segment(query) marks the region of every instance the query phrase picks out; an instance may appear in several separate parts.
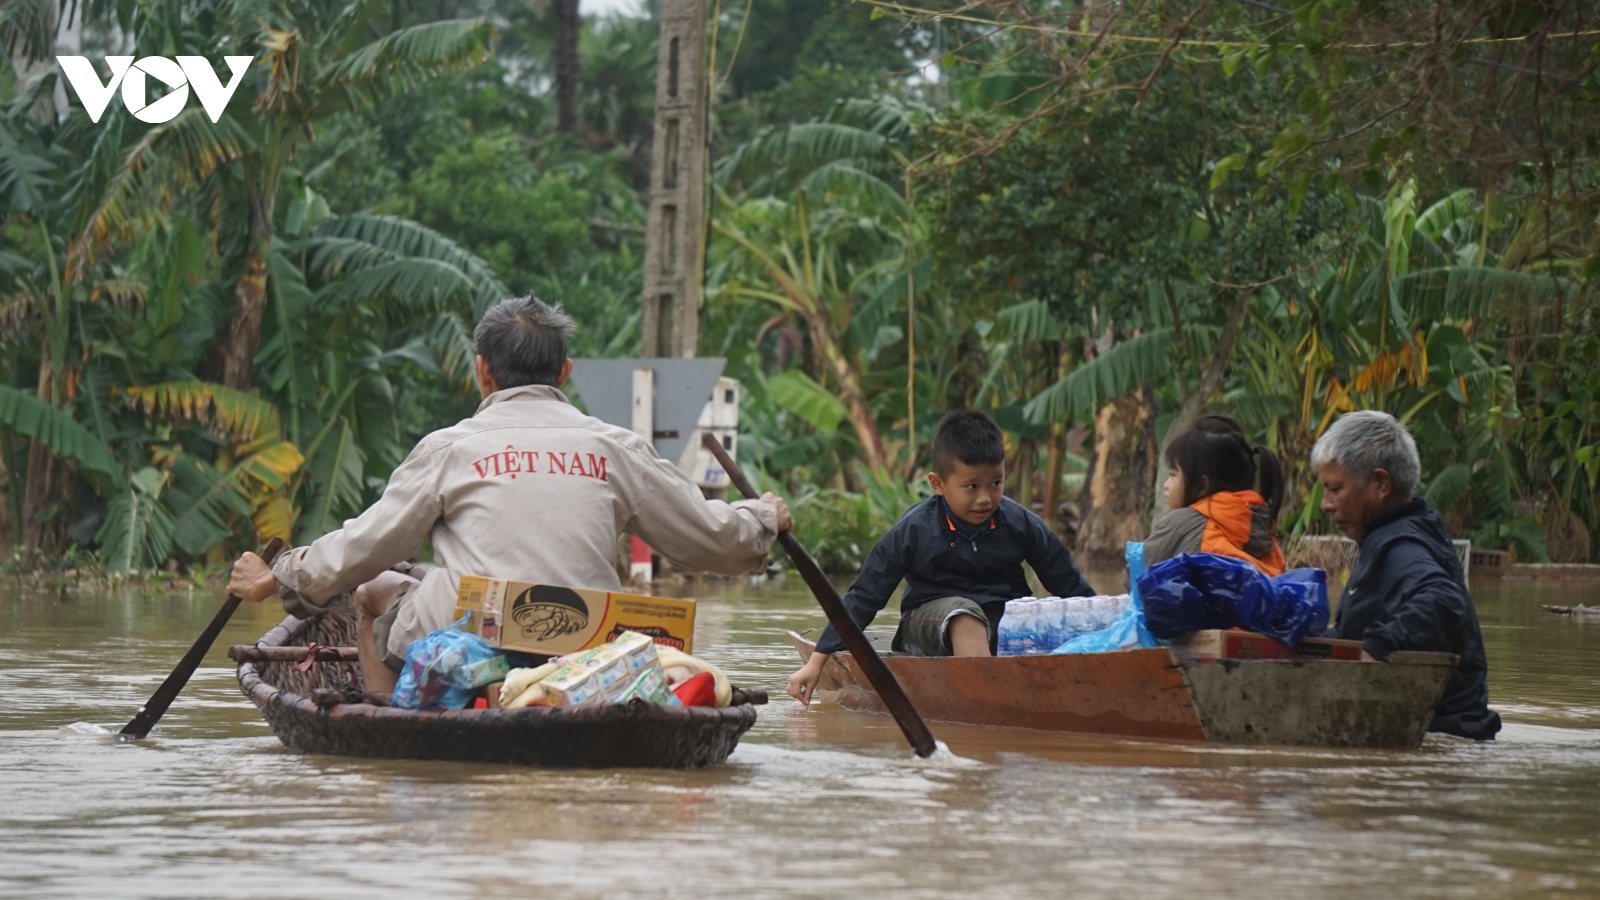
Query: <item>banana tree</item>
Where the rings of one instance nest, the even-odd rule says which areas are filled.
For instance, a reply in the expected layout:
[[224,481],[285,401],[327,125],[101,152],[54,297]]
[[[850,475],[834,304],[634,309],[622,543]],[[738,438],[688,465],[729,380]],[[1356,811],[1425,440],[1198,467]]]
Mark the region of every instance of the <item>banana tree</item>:
[[[1366,199],[1344,253],[1309,278],[1304,302],[1259,312],[1253,322],[1262,339],[1248,343],[1232,395],[1247,419],[1277,435],[1290,461],[1303,460],[1317,437],[1340,412],[1361,408],[1388,409],[1412,427],[1424,456],[1424,495],[1462,532],[1491,547],[1513,542],[1535,557],[1545,555],[1544,539],[1533,515],[1518,510],[1522,497],[1546,492],[1544,469],[1564,472],[1573,484],[1548,492],[1557,499],[1574,494],[1581,473],[1568,452],[1538,453],[1536,443],[1519,447],[1527,429],[1524,411],[1577,410],[1538,400],[1516,368],[1544,365],[1537,353],[1517,362],[1515,348],[1533,343],[1517,335],[1544,331],[1587,292],[1565,274],[1574,265],[1562,246],[1563,232],[1538,219],[1516,216],[1504,201],[1460,190],[1420,210],[1415,186],[1403,182],[1382,199]],[[1300,467],[1299,482],[1309,491],[1309,473]],[[1316,524],[1303,516],[1300,527]]]
[[[150,420],[195,424],[221,444],[222,453],[197,455],[179,441],[156,443],[150,448],[151,466],[160,476],[136,478],[124,504],[128,510],[170,508],[170,541],[197,556],[222,545],[233,533],[234,517],[248,517],[260,539],[291,538],[294,512],[288,493],[289,482],[305,460],[296,445],[285,439],[277,409],[266,400],[220,385],[201,382],[169,382],[128,387],[120,392]],[[115,503],[98,538],[110,548],[133,547],[141,544],[130,531],[139,520],[136,516],[119,517]],[[136,564],[156,565],[166,557],[136,560],[130,551],[123,556]],[[144,516],[145,529],[159,528],[154,515]],[[163,489],[169,499],[161,501]]]
[[[714,242],[708,299],[714,314],[752,299],[802,324],[817,364],[812,372],[781,373],[769,383],[769,396],[825,435],[846,418],[852,423],[866,468],[880,476],[889,471],[893,454],[884,434],[880,352],[889,345],[906,345],[904,470],[914,465],[916,439],[914,329],[916,272],[928,273],[928,266],[916,259],[917,224],[912,213],[910,171],[905,151],[914,135],[914,110],[891,102],[845,101],[817,121],[766,129],[715,163],[718,203],[713,215]],[[904,311],[904,326],[895,320]]]
[[274,260],[273,318],[260,357],[268,384],[290,412],[290,431],[304,446],[309,465],[295,476],[289,491],[300,513],[296,539],[305,542],[333,528],[375,498],[373,488],[410,451],[400,431],[400,394],[416,380],[406,373],[432,379],[465,396],[470,392],[473,354],[470,325],[486,307],[511,293],[485,263],[444,236],[410,220],[366,214],[293,216],[290,237]]
[[[774,199],[755,200],[736,206],[724,198],[725,215],[713,222],[714,231],[732,245],[724,252],[722,277],[710,293],[713,304],[755,299],[803,322],[818,363],[819,374],[830,383],[856,434],[867,467],[874,472],[887,472],[889,462],[874,410],[868,396],[861,349],[845,343],[863,286],[903,259],[894,247],[896,236],[833,207],[813,216],[807,209],[806,193],[802,188],[791,202]],[[863,257],[860,250],[873,247],[885,252]]]
[[[157,9],[135,6],[127,32],[157,52],[170,54],[172,45],[208,58],[241,51],[258,55],[239,97],[255,94],[252,106],[234,102],[213,126],[196,107],[134,138],[126,111],[114,107],[79,193],[92,210],[78,237],[75,258],[89,258],[108,241],[134,234],[150,198],[182,198],[198,191],[215,199],[210,212],[224,243],[237,247],[232,314],[225,338],[219,341],[223,384],[238,390],[250,390],[267,301],[267,286],[282,183],[302,141],[314,139],[316,126],[335,114],[388,100],[443,72],[477,64],[491,53],[494,29],[486,20],[446,20],[389,30],[389,6],[372,0],[345,5],[319,0],[257,7],[249,4],[195,2]],[[193,27],[203,17],[206,28]]]
[[[0,449],[6,452],[3,466],[14,471],[21,455],[20,478],[10,477],[7,520],[15,524],[9,536],[21,549],[24,565],[31,565],[61,507],[57,500],[71,489],[74,465],[103,491],[121,484],[122,468],[112,462],[103,427],[92,433],[74,418],[82,387],[80,309],[101,286],[91,282],[94,275],[106,275],[101,269],[84,278],[73,278],[68,268],[68,240],[74,221],[61,196],[72,182],[70,170],[85,141],[77,122],[58,123],[53,115],[39,115],[40,102],[49,97],[55,81],[47,75],[28,84],[10,98],[0,122],[0,226],[8,236],[8,248],[0,254],[0,349],[4,350],[0,379],[33,387],[24,394],[11,385],[0,386]],[[11,453],[11,435],[28,438],[25,455]]]

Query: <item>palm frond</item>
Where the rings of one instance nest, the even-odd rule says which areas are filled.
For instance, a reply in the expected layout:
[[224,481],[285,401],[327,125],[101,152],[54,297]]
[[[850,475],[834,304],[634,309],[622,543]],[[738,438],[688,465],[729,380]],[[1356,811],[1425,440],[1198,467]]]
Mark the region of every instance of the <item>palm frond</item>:
[[300,517],[298,538],[301,543],[307,543],[337,528],[345,517],[359,512],[361,507],[365,455],[356,441],[354,432],[347,421],[341,421],[336,440],[322,446],[312,464],[311,472],[316,491],[315,497]]
[[0,426],[40,442],[58,457],[75,462],[82,468],[102,473],[120,488],[123,478],[123,469],[107,445],[65,411],[55,407],[33,395],[8,385],[0,384]]
[[167,494],[174,513],[173,541],[192,556],[202,554],[232,535],[231,520],[251,514],[252,505],[237,472],[220,473],[211,465],[186,454],[180,454],[170,468],[173,480]]
[[1079,366],[1026,404],[1024,414],[1035,423],[1066,421],[1091,412],[1109,400],[1151,383],[1173,369],[1168,353],[1174,337],[1171,327],[1161,327],[1117,344],[1100,356]]
[[[473,315],[477,315],[494,303],[511,296],[511,292],[484,261],[445,236],[419,223],[397,217],[368,214],[355,214],[331,219],[316,226],[307,244],[314,254],[322,252],[322,242],[328,242],[326,257],[329,262],[337,258],[346,271],[364,265],[380,265],[382,253],[392,254],[391,258],[405,257],[437,261],[455,268],[470,282],[473,292]],[[335,243],[340,240],[361,242],[373,249],[364,250],[348,243]]]
[[[132,238],[152,210],[167,209],[191,187],[207,180],[218,168],[239,158],[253,140],[235,117],[225,116],[213,125],[202,108],[193,105],[168,122],[150,128],[130,147],[123,149],[122,138],[130,116],[117,106],[108,117],[89,157],[73,174],[73,184],[64,201],[75,210],[76,233],[68,269],[75,270],[108,242]],[[150,190],[156,173],[175,190]]]
[[12,0],[0,5],[0,46],[17,61],[19,70],[23,64],[48,57],[55,38],[57,0]]
[[294,525],[295,513],[293,506],[286,498],[280,495],[273,495],[257,506],[250,517],[257,536],[262,542],[278,537],[288,543],[291,539]]
[[281,432],[279,413],[271,403],[253,395],[221,385],[207,382],[191,381],[127,387],[124,391],[130,401],[143,409],[146,414],[171,419],[194,421],[207,425],[236,444],[245,444],[267,438],[276,438]]
[[1475,210],[1476,194],[1473,189],[1463,188],[1436,202],[1418,215],[1414,226],[1416,230],[1434,241],[1443,242],[1448,240],[1446,234],[1451,228],[1464,220],[1472,220]]
[[248,455],[237,464],[234,470],[256,483],[259,490],[278,491],[287,487],[291,478],[304,462],[304,457],[293,443],[283,440],[271,440],[247,446]]
[[457,314],[446,312],[437,316],[427,334],[427,341],[440,365],[453,381],[469,387],[474,376],[474,361],[476,353],[471,329]]
[[926,107],[911,107],[892,95],[850,99],[839,100],[824,117],[826,121],[856,127],[882,136],[892,143],[902,144],[911,140],[916,135],[912,116],[919,108],[926,113]]
[[766,386],[768,398],[780,408],[799,416],[819,431],[826,433],[836,430],[848,414],[845,404],[836,396],[824,388],[802,371],[788,368],[769,379]]
[[336,278],[350,271],[357,271],[401,259],[403,255],[361,239],[329,236],[318,236],[306,242],[306,248],[310,253],[308,268],[310,273],[324,279]]
[[1264,429],[1278,419],[1291,416],[1296,412],[1295,405],[1290,398],[1281,394],[1253,394],[1242,392],[1225,395],[1224,402],[1227,408],[1239,419],[1254,430]]
[[471,281],[459,270],[445,262],[427,259],[402,259],[349,273],[325,295],[327,301],[336,308],[351,304],[360,304],[384,301],[394,302],[418,310],[437,309],[452,296],[470,294],[472,287]]
[[813,170],[801,178],[800,185],[813,195],[863,215],[904,221],[909,215],[909,209],[904,198],[898,190],[852,161],[831,161]]
[[1033,299],[1020,302],[1001,309],[998,313],[998,318],[1017,339],[1029,341],[1051,340],[1061,337],[1061,324],[1056,320],[1047,301]]
[[53,183],[46,175],[57,167],[47,156],[47,150],[32,135],[25,132],[25,118],[0,118],[0,199],[10,210],[35,215],[43,208]]
[[1544,320],[1558,314],[1563,304],[1578,291],[1577,287],[1561,279],[1545,275],[1533,275],[1491,267],[1451,267],[1416,271],[1395,279],[1392,286],[1397,304],[1415,321],[1462,321],[1476,319],[1528,323]]
[[891,143],[885,136],[862,128],[835,122],[812,122],[770,129],[736,148],[717,164],[715,178],[721,185],[728,186],[741,182],[760,182],[779,191],[791,187],[813,171],[829,163],[851,163],[864,170],[887,170],[892,166]]
[[133,485],[115,495],[107,507],[105,520],[95,538],[100,547],[101,558],[112,573],[160,566],[170,554],[176,529],[174,518],[157,497]]
[[1440,471],[1429,483],[1424,493],[1424,498],[1430,507],[1442,512],[1447,511],[1466,494],[1471,482],[1472,471],[1470,466],[1463,464],[1454,464]]
[[334,98],[342,98],[342,105],[354,109],[397,95],[429,77],[451,69],[471,67],[492,54],[495,29],[489,21],[481,19],[459,19],[433,22],[398,29],[344,56],[318,75],[316,87],[326,106]]

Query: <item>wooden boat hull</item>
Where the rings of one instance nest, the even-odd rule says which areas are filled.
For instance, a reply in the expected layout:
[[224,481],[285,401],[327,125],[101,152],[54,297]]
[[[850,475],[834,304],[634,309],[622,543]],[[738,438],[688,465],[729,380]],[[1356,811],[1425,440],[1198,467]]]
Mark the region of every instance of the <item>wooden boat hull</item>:
[[[1386,664],[1323,660],[1181,661],[1166,647],[1100,653],[988,658],[938,658],[886,655],[884,660],[920,713],[928,720],[1167,740],[1339,747],[1414,748],[1420,744],[1455,661],[1449,653],[1395,653]],[[819,698],[853,709],[882,713],[883,705],[847,652],[830,657],[818,684]],[[809,657],[813,644],[791,632],[790,637],[803,660]]]
[[[565,768],[655,767],[660,768],[700,768],[723,764],[758,717],[751,704],[717,708],[668,706],[640,701],[569,708],[421,711],[354,703],[320,707],[308,698],[314,689],[360,682],[358,667],[352,664],[313,664],[307,672],[295,672],[288,662],[243,663],[237,668],[240,685],[286,747],[303,752],[346,756],[482,762]],[[354,620],[346,614],[332,613],[309,622],[291,616],[261,639],[256,646],[305,646],[310,640],[327,647],[354,644]]]

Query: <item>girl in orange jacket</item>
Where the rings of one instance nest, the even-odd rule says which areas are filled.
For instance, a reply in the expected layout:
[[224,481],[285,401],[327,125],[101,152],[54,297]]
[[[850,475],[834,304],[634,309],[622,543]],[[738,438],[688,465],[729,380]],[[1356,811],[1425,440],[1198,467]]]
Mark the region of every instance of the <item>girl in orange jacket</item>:
[[1184,553],[1213,553],[1248,561],[1270,577],[1284,573],[1286,563],[1275,538],[1275,523],[1282,502],[1283,474],[1277,458],[1269,448],[1250,444],[1237,421],[1225,416],[1205,416],[1191,429],[1172,440],[1165,455],[1170,474],[1164,485],[1169,511],[1156,521],[1145,543],[1145,562],[1149,566]]

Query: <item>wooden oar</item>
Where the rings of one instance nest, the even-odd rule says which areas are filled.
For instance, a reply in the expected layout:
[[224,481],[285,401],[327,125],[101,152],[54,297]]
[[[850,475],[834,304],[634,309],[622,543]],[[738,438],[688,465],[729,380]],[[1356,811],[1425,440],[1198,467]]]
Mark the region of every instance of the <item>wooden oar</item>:
[[[937,742],[893,675],[848,613],[836,589],[791,531],[779,533],[779,540],[850,653],[903,732],[918,756],[926,758],[935,752]],[[703,435],[704,443],[728,474],[733,485],[749,498],[756,499],[759,495],[716,437],[707,431]]]
[[[144,738],[164,714],[190,679],[211,646],[242,601],[240,597],[230,594],[203,632],[145,705],[121,731],[121,735],[133,739]],[[272,538],[261,553],[262,559],[270,566],[285,544],[281,538]]]

